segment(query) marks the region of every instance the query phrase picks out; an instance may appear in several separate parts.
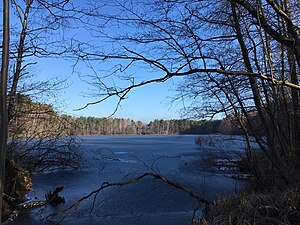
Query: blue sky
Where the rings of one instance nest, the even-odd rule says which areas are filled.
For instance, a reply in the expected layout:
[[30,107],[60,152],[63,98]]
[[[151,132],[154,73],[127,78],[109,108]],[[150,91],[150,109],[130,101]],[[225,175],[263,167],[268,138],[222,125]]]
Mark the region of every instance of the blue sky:
[[[92,87],[80,79],[78,74],[92,73],[89,69],[85,67],[84,63],[79,63],[73,72],[73,66],[74,62],[58,58],[54,59],[48,58],[39,58],[30,60],[38,63],[29,69],[35,76],[31,81],[40,80],[47,80],[53,77],[58,77],[61,79],[67,79],[68,86],[62,90],[52,99],[46,95],[42,96],[39,100],[54,104],[59,111],[65,113],[72,115],[79,116],[108,117],[114,111],[117,104],[117,98],[112,98],[96,105],[90,106],[85,109],[78,111],[75,110],[80,108],[93,101],[100,100],[96,98],[87,97],[85,93],[91,93]],[[157,83],[151,84],[132,90],[121,104],[118,110],[113,116],[119,118],[131,118],[135,120],[140,120],[144,122],[148,122],[155,119],[180,119],[180,110],[183,106],[181,102],[171,103],[171,99],[175,94],[176,85],[181,79],[177,78],[163,83]],[[109,44],[98,40],[91,36],[89,32],[81,28],[74,26],[76,28],[69,30],[61,31],[65,38],[75,38],[81,41],[90,42],[94,44],[100,49],[102,48],[107,50],[118,45],[114,43]],[[135,74],[140,78],[136,79],[140,81],[155,77],[163,76],[166,74],[156,74],[150,70],[136,66],[129,70],[129,74]],[[107,32],[118,33],[129,32],[128,28],[116,26],[115,28],[109,27]],[[95,68],[100,74],[107,65],[95,63]],[[16,17],[12,14],[12,21],[15,22]],[[134,48],[137,46],[129,46],[128,47]],[[120,85],[126,85],[121,82]],[[110,7],[109,10],[114,9]],[[35,23],[31,21],[33,25]]]
[[[117,98],[112,98],[107,100],[99,104],[90,106],[85,109],[77,111],[76,109],[83,107],[89,102],[97,100],[99,98],[93,98],[86,95],[91,87],[91,86],[79,78],[78,74],[73,73],[72,63],[62,59],[39,59],[35,69],[38,74],[37,79],[48,79],[52,77],[67,78],[68,87],[63,89],[55,99],[46,99],[50,102],[57,102],[55,103],[60,111],[71,115],[81,116],[105,117],[110,115],[114,110],[117,104]],[[179,79],[171,80],[164,83],[156,83],[133,89],[129,94],[126,99],[122,101],[121,106],[113,116],[117,118],[130,118],[136,120],[140,120],[144,122],[148,122],[155,119],[179,119],[182,106],[181,102],[172,103],[171,99],[175,94],[176,83]]]
[[[54,103],[57,109],[63,112],[71,115],[80,116],[107,117],[113,113],[117,105],[118,99],[114,98],[109,99],[99,104],[90,106],[85,109],[77,111],[75,110],[86,105],[87,103],[99,100],[99,98],[93,98],[86,96],[86,93],[94,93],[90,90],[93,88],[79,78],[79,75],[92,74],[92,71],[88,69],[84,63],[80,62],[75,68],[75,73],[73,70],[74,61],[69,61],[62,59],[53,59],[45,58],[43,59],[35,59],[38,63],[34,67],[33,71],[37,80],[45,80],[55,76],[63,79],[67,78],[68,87],[64,89],[53,99],[46,99],[47,102]],[[172,104],[171,99],[175,94],[176,84],[181,80],[178,78],[162,83],[157,83],[151,84],[134,89],[128,95],[126,99],[122,101],[121,106],[113,116],[119,118],[131,118],[135,120],[140,120],[144,122],[148,122],[155,119],[180,119],[180,111],[182,104],[178,102]],[[95,48],[104,49],[110,51],[110,48],[118,46],[118,43],[113,43],[101,42],[101,39],[97,39],[91,36],[87,30],[78,27],[64,32],[64,36],[68,38],[72,37],[81,41],[93,43]],[[166,74],[157,74],[149,69],[141,68],[137,65],[130,68],[128,72],[138,77],[136,81],[143,81],[150,78],[163,76]],[[107,69],[114,64],[101,64],[97,62],[92,62],[94,69],[102,75],[105,74],[103,68]],[[130,29],[118,26],[114,28],[109,27],[105,32],[118,33],[130,32]],[[126,84],[119,80],[117,85],[121,85],[126,86]],[[125,45],[133,49],[137,46],[131,45]]]

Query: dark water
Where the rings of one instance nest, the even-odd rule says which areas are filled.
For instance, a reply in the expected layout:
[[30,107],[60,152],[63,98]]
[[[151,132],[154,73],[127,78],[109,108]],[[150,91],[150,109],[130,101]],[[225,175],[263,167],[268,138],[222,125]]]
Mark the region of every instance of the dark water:
[[[83,196],[100,187],[103,182],[116,182],[125,181],[147,172],[155,172],[188,188],[199,195],[211,200],[239,190],[246,185],[245,181],[232,179],[227,175],[239,173],[235,171],[207,167],[211,158],[217,158],[221,160],[235,158],[243,154],[245,143],[242,137],[238,136],[210,135],[202,135],[202,146],[194,145],[195,136],[191,135],[185,136],[173,136],[114,136],[84,137],[81,149],[86,159],[83,168],[79,171],[62,171],[45,174],[37,174],[33,176],[34,185],[33,191],[27,196],[33,200],[43,199],[44,194],[59,186],[64,186],[64,191],[60,194],[66,198],[66,203],[57,207],[49,206],[26,211],[19,216],[16,221],[8,224],[26,224],[30,225],[37,224],[44,224],[43,218],[53,212],[63,209]],[[85,200],[68,214],[61,223],[66,225],[81,224],[136,225],[156,224],[167,225],[186,225],[192,223],[193,214],[198,205],[197,201],[188,194],[172,187],[161,181],[150,177],[146,177],[134,184],[123,187],[115,187],[107,189],[98,194],[93,206],[93,197]],[[57,223],[62,215],[52,220]],[[196,215],[201,214],[201,210],[197,210]],[[45,224],[53,224],[50,221]]]

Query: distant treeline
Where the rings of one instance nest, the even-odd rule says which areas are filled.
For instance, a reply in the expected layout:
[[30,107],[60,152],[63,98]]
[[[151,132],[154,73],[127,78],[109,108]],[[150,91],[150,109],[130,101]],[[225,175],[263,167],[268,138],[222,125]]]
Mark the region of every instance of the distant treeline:
[[161,134],[208,134],[213,133],[236,134],[242,134],[242,131],[238,127],[234,125],[231,120],[227,119],[219,120],[201,120],[199,121],[183,119],[161,120],[154,120],[147,124],[140,121],[135,121],[131,119],[117,118],[106,118],[84,117],[75,117],[67,115],[62,115],[63,119],[68,122],[68,129],[71,135],[125,135],[136,134],[140,135]]
[[117,118],[78,117],[67,115],[61,115],[55,111],[51,105],[35,102],[25,96],[19,95],[14,109],[14,113],[9,125],[9,136],[12,138],[20,138],[27,137],[36,138],[54,136],[107,135],[132,135],[136,134],[140,135],[163,134],[167,135],[174,134],[209,134],[213,133],[234,134],[243,134],[236,121],[235,117],[227,117],[221,120],[191,120],[183,119],[161,120],[154,120],[147,124],[140,121],[135,121],[131,119]]

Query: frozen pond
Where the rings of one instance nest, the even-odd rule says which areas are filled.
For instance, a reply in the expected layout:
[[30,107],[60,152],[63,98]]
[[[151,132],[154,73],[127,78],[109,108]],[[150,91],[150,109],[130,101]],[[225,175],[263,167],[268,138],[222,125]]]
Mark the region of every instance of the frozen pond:
[[[80,171],[62,171],[45,174],[37,174],[33,176],[33,191],[28,195],[32,200],[39,199],[44,199],[44,194],[59,186],[65,186],[61,194],[66,199],[66,203],[55,207],[49,206],[28,211],[19,216],[16,221],[8,224],[25,224],[29,225],[44,224],[43,217],[54,211],[63,209],[83,196],[100,187],[103,182],[110,183],[124,181],[134,178],[146,172],[155,172],[191,190],[199,195],[211,200],[219,198],[223,195],[237,191],[245,186],[247,182],[230,178],[228,174],[235,174],[239,172],[223,169],[213,169],[208,166],[210,158],[231,159],[243,154],[245,143],[242,136],[208,135],[201,135],[202,145],[194,145],[194,139],[199,136],[190,135],[182,136],[178,135],[166,136],[156,136],[103,136],[83,137],[81,148],[86,161]],[[188,194],[151,177],[147,177],[134,184],[123,187],[115,187],[107,189],[98,194],[92,212],[93,198],[88,199],[71,211],[60,224],[71,225],[77,224],[142,225],[150,224],[163,225],[190,225],[192,220],[194,211],[198,205],[197,201]],[[45,224],[54,224],[49,222]]]

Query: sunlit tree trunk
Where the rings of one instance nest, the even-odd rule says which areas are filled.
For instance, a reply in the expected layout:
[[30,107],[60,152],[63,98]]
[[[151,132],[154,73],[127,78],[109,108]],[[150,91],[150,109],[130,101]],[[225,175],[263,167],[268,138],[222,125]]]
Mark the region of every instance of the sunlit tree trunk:
[[0,223],[1,225],[2,207],[2,199],[4,187],[5,179],[5,165],[6,155],[7,135],[8,131],[7,120],[8,122],[7,115],[7,79],[8,75],[9,53],[9,0],[3,0],[3,43],[2,54],[1,75],[0,98],[0,115],[1,119],[0,146]]

